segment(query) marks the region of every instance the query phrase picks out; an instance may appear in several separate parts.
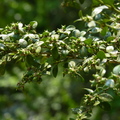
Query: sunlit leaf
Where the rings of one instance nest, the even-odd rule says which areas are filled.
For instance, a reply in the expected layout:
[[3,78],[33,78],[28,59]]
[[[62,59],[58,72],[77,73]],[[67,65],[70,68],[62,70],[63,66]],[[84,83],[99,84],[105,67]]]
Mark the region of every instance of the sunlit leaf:
[[98,14],[102,12],[104,9],[108,9],[109,8],[105,5],[102,6],[98,7],[97,7],[93,10],[92,15],[93,17]]
[[120,75],[120,65],[118,65],[113,68],[113,73],[117,75]]
[[113,79],[108,79],[107,81],[106,79],[105,86],[108,87],[113,88],[115,85],[115,83]]
[[96,106],[100,104],[100,101],[95,101],[94,106]]
[[101,93],[99,96],[100,99],[104,102],[109,102],[113,100],[113,98],[110,94],[106,93]]
[[37,21],[31,21],[30,23],[31,27],[35,29],[36,28],[38,24]]
[[83,88],[86,90],[90,93],[91,93],[95,92],[93,90],[88,88]]

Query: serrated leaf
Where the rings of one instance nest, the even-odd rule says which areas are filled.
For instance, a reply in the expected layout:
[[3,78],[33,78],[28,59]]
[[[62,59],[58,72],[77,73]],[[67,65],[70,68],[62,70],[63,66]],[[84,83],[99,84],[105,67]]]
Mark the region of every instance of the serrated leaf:
[[54,77],[56,77],[58,73],[58,65],[55,65],[52,70],[52,73]]
[[101,59],[104,59],[106,57],[104,51],[100,51],[97,53],[97,57]]
[[104,102],[109,102],[113,100],[113,98],[110,94],[106,93],[102,93],[99,95],[99,99],[100,99]]

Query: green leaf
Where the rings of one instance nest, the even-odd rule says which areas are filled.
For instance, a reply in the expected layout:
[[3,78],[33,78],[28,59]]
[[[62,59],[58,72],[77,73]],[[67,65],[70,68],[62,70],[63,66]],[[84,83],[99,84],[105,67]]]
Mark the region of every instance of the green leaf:
[[74,25],[70,25],[66,27],[66,30],[72,31],[70,30],[75,30],[75,26]]
[[52,70],[52,73],[54,77],[56,77],[58,73],[58,65],[55,65]]
[[115,37],[111,36],[107,38],[107,42],[109,42],[115,39]]
[[70,61],[68,64],[69,68],[75,68],[76,64],[75,61]]
[[115,85],[115,83],[113,79],[109,79],[105,82],[105,86],[108,87],[113,88]]
[[113,5],[114,1],[115,0],[102,0],[104,3],[105,4]]
[[110,94],[106,93],[102,93],[99,95],[99,99],[100,99],[104,102],[109,102],[113,100],[113,98]]
[[41,65],[36,61],[35,60],[31,55],[27,55],[26,58],[26,65],[31,66],[39,67]]
[[0,65],[0,76],[4,75],[5,73],[5,64],[4,63]]
[[109,103],[107,102],[101,102],[100,105],[101,108],[107,111],[110,111],[111,109],[111,107]]
[[35,29],[37,27],[38,23],[35,21],[31,21],[30,23],[31,27]]
[[90,39],[87,39],[83,42],[87,45],[91,45],[92,43],[92,39],[88,38]]
[[81,50],[80,48],[80,56],[82,57],[86,57],[88,54],[87,48],[85,46],[82,46]]
[[92,15],[93,17],[98,14],[102,12],[104,9],[108,9],[108,7],[104,5],[103,6],[97,7],[93,10]]
[[104,51],[100,51],[97,53],[97,57],[101,59],[104,59],[106,57]]
[[72,35],[75,37],[80,37],[81,33],[78,29],[74,29],[76,30],[73,30]]
[[113,68],[113,73],[117,75],[120,75],[120,65],[118,65]]
[[108,31],[108,27],[104,27],[101,32],[101,35],[104,36],[105,36]]
[[75,114],[79,114],[78,113],[80,110],[80,108],[72,108],[72,112]]
[[90,48],[89,46],[88,51],[88,52],[93,54],[94,52],[93,48]]
[[83,88],[86,90],[90,93],[91,93],[95,92],[93,90],[88,88]]
[[100,104],[100,101],[96,100],[98,101],[95,101],[94,106],[96,106]]
[[59,48],[55,47],[52,49],[52,53],[53,59],[58,60],[59,60],[59,56],[60,57],[58,53],[58,49]]

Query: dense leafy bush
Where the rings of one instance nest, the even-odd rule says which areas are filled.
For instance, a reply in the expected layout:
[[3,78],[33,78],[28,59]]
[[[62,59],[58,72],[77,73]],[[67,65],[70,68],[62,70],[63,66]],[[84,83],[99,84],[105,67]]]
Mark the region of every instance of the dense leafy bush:
[[[119,0],[98,0],[100,1],[94,0],[91,2],[91,6],[88,5],[82,12],[84,5],[87,0],[83,4],[79,2],[70,1],[65,0],[62,5],[72,5],[82,10],[79,11],[80,19],[76,20],[76,22],[80,22],[81,28],[77,28],[73,25],[63,26],[56,31],[50,32],[46,30],[42,33],[37,33],[35,29],[36,29],[38,23],[36,21],[32,21],[27,25],[23,25],[21,22],[15,23],[0,29],[0,59],[0,75],[3,75],[8,64],[12,62],[19,63],[23,62],[26,68],[22,80],[18,84],[18,89],[24,89],[25,83],[34,82],[41,83],[43,75],[52,75],[57,78],[59,66],[62,66],[63,70],[63,76],[70,75],[78,78],[82,82],[89,82],[88,88],[83,88],[89,93],[84,95],[81,105],[79,108],[72,109],[73,113],[77,114],[76,118],[71,118],[71,120],[82,120],[88,119],[91,115],[92,111],[95,106],[99,106],[104,109],[107,110],[111,108],[110,104],[116,95],[120,95],[120,48],[120,22],[120,5]],[[86,15],[86,11],[89,7],[91,13]]]

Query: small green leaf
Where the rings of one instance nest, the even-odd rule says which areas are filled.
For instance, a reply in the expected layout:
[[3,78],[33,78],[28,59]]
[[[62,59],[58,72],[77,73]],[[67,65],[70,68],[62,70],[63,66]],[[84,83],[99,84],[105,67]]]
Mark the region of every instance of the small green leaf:
[[109,42],[115,39],[115,37],[111,36],[107,38],[107,42]]
[[75,61],[70,61],[68,64],[69,68],[75,68],[76,64]]
[[95,101],[94,106],[96,106],[100,104],[100,101],[96,100],[98,101]]
[[115,83],[113,79],[109,79],[105,82],[105,86],[108,87],[113,88],[115,85]]
[[55,65],[52,70],[52,73],[54,77],[56,77],[58,73],[58,65]]
[[22,39],[19,39],[18,44],[22,47],[24,48],[27,47],[28,44],[26,40]]
[[92,43],[92,39],[88,38],[90,39],[87,39],[83,42],[87,45],[91,45]]
[[103,68],[100,69],[100,74],[99,72],[100,76],[104,76],[106,72],[107,71]]
[[81,36],[81,32],[79,30],[75,29],[74,31],[73,29],[72,35],[75,37],[80,37]]
[[88,27],[95,27],[96,25],[95,21],[91,21],[88,23]]
[[120,65],[118,65],[113,68],[113,73],[117,75],[120,75]]
[[75,29],[75,26],[74,25],[70,25],[65,28],[70,31]]
[[59,36],[59,39],[63,39],[67,37],[67,35],[63,33]]
[[88,88],[83,88],[86,90],[90,93],[91,93],[95,92],[93,90]]
[[59,60],[58,48],[56,47],[55,47],[52,49],[52,53],[53,59],[58,60]]
[[31,55],[27,55],[26,58],[26,63],[28,66],[32,66],[39,67],[41,65],[36,61],[35,60]]
[[41,47],[39,47],[41,46],[37,47],[35,51],[36,53],[40,53],[41,51]]
[[101,32],[101,35],[104,36],[105,36],[108,31],[108,27],[104,27]]
[[38,23],[35,21],[31,21],[30,23],[31,27],[35,29],[37,27]]
[[106,57],[104,51],[100,51],[97,53],[97,57],[101,59],[104,59]]
[[[108,9],[108,7],[104,5],[103,6],[97,7],[93,10],[92,15],[93,17],[98,14],[102,12],[104,9]],[[110,1],[111,0],[109,0],[109,1]]]
[[86,47],[85,46],[81,46],[83,47],[80,49],[80,56],[82,57],[86,57],[88,55],[88,51]]
[[100,105],[101,108],[107,111],[111,110],[111,107],[109,103],[107,102],[101,102]]
[[113,98],[110,94],[106,93],[102,93],[99,95],[99,99],[100,99],[104,102],[109,102],[113,100]]
[[72,112],[75,114],[79,114],[78,113],[80,110],[80,108],[72,108]]

